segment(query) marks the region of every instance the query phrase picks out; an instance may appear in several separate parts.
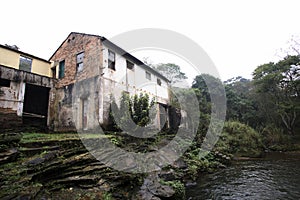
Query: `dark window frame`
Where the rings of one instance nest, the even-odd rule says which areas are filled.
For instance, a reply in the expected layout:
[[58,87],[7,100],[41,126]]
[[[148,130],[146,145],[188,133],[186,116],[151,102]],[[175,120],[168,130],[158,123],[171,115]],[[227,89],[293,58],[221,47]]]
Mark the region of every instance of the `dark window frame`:
[[134,63],[130,62],[131,61],[126,60],[126,65],[127,69],[134,70]]
[[58,77],[60,79],[64,78],[65,76],[65,60],[63,60],[59,62]]
[[[115,67],[116,59],[115,60],[116,56],[115,52],[114,52],[110,50],[108,50],[108,68],[115,71],[116,69]],[[110,54],[113,55],[113,60],[111,60]]]
[[145,73],[146,79],[151,80],[151,73],[147,71],[145,71]]
[[76,55],[76,71],[79,72],[83,71],[84,67],[84,51],[81,52]]
[[160,78],[157,78],[157,83],[160,87],[162,83],[162,82]]

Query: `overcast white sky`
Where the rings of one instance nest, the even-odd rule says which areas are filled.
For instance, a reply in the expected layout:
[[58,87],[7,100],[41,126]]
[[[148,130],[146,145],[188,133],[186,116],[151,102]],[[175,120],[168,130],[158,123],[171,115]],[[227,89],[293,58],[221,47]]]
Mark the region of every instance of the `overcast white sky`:
[[[23,51],[43,58],[48,59],[70,32],[81,32],[99,35],[110,38],[123,32],[141,28],[159,28],[168,29],[183,34],[196,42],[206,51],[215,64],[223,80],[240,75],[251,79],[251,74],[258,65],[278,59],[275,54],[278,49],[284,46],[291,36],[300,34],[300,1],[294,0],[269,1],[265,0],[208,0],[204,1],[196,0],[177,1],[173,0],[153,0],[149,1],[135,0],[120,1],[112,0],[79,1],[75,0],[71,1],[55,0],[48,1],[32,0],[10,0],[0,2],[1,9],[0,14],[1,23],[0,44],[15,44]],[[167,61],[154,54],[148,57],[156,63]],[[181,66],[184,68],[189,66]]]

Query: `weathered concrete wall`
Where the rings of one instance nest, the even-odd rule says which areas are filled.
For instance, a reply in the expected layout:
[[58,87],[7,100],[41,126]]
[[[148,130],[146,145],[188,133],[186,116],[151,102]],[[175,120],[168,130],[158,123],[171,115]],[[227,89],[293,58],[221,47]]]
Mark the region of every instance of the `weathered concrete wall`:
[[83,129],[83,101],[87,101],[87,125],[86,130],[93,129],[99,125],[99,96],[100,84],[99,76],[95,76],[69,85],[53,90],[50,98],[49,121],[49,126],[52,130],[61,132],[66,131],[74,131]]
[[48,88],[54,87],[54,83],[55,81],[51,78],[28,72],[22,71],[12,68],[0,65],[0,78],[7,79],[17,83],[22,82],[31,84],[46,87],[50,87]]
[[77,130],[73,122],[72,107],[72,100],[73,84],[72,84],[59,88],[54,88],[50,93],[49,112],[48,116],[49,116],[48,122],[50,131],[51,130],[58,131],[73,131]]
[[49,88],[53,88],[55,84],[55,80],[51,79],[51,78],[23,71],[18,70],[10,67],[0,66],[0,78],[10,81],[9,85],[0,87],[0,123],[1,121],[0,129],[17,129],[21,127],[23,122],[22,118],[23,114],[23,108],[25,92],[26,84],[30,84]]
[[19,102],[20,104],[19,98],[18,100],[19,96],[20,88],[21,84],[16,82],[11,82],[10,85],[10,87],[0,87],[0,108],[9,109],[16,111],[17,111],[18,105]]
[[14,111],[18,111],[18,115],[21,116],[22,114],[22,106],[25,94],[24,91],[25,88],[27,83],[29,84],[41,86],[50,88],[54,87],[54,80],[48,77],[42,76],[35,74],[23,71],[18,70],[13,68],[2,66],[0,66],[0,77],[1,79],[5,79],[10,81],[10,86],[8,87],[0,87],[0,108],[10,109]]

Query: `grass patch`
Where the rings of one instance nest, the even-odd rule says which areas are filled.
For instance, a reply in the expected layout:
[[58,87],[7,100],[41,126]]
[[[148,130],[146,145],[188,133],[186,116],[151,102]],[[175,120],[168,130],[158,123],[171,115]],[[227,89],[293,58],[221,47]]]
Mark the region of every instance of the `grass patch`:
[[[79,134],[75,133],[23,133],[23,135],[20,142],[23,143],[40,142],[53,141],[57,141],[76,140],[80,140],[80,138]],[[81,136],[85,138],[83,139],[94,139],[104,137],[110,137],[103,135],[95,134],[83,133],[85,134]]]

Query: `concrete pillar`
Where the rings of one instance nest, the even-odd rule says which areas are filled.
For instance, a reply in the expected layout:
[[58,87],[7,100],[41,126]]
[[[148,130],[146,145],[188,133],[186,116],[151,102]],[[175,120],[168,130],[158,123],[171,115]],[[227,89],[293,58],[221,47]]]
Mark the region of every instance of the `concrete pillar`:
[[19,89],[18,101],[17,110],[17,114],[18,116],[22,116],[23,112],[24,101],[25,91],[26,84],[24,82],[20,82]]

